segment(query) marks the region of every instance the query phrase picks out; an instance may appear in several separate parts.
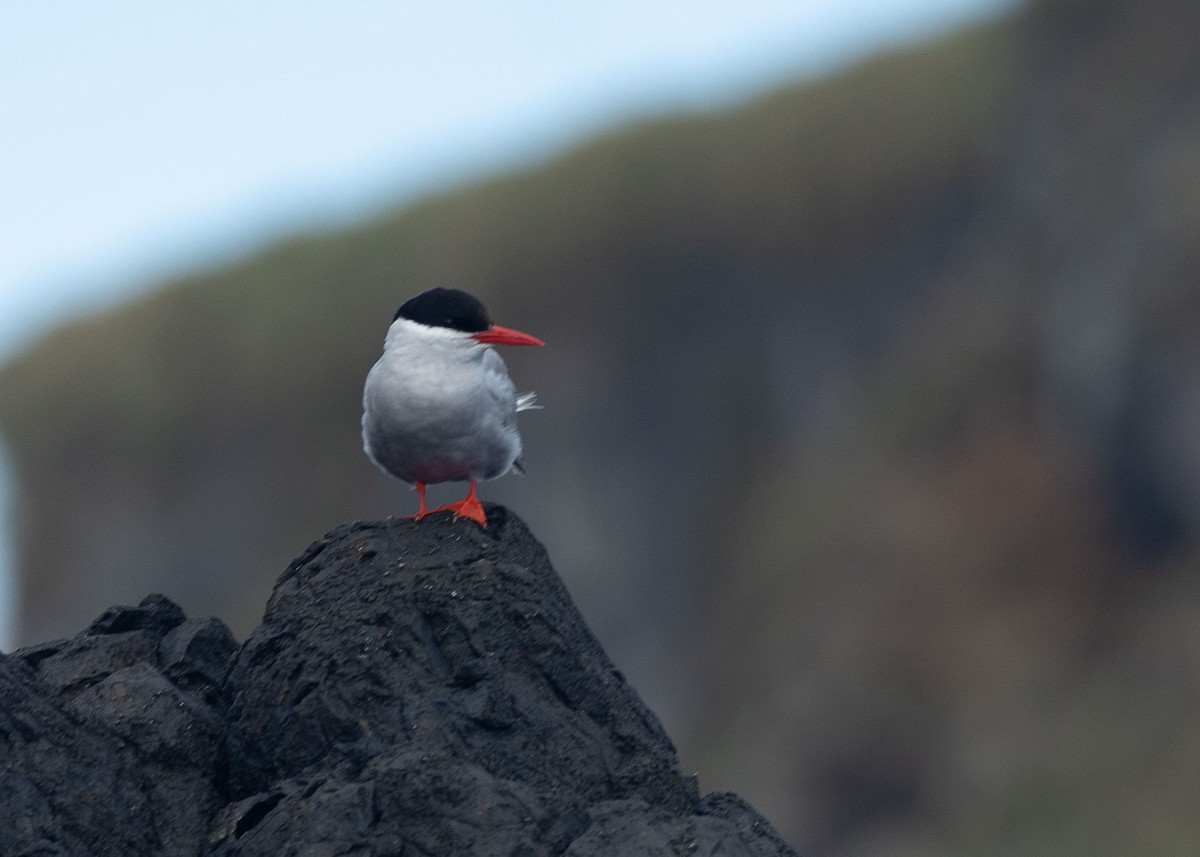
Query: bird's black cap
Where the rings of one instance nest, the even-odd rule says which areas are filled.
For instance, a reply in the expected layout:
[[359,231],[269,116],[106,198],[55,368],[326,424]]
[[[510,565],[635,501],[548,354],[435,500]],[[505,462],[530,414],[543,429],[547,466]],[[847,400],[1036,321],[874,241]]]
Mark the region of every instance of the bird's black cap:
[[433,288],[418,295],[401,304],[392,321],[403,318],[428,326],[448,328],[469,333],[482,332],[492,326],[484,305],[471,294],[457,289]]

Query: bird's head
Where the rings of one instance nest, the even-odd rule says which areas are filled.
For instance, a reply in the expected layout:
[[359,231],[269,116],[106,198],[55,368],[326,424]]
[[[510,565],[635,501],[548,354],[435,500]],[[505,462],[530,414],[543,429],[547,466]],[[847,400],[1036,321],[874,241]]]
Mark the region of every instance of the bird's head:
[[429,334],[461,338],[468,342],[486,345],[543,346],[545,342],[519,331],[492,324],[483,303],[467,292],[458,289],[434,288],[415,296],[399,307],[393,319],[393,323],[401,319],[429,329]]

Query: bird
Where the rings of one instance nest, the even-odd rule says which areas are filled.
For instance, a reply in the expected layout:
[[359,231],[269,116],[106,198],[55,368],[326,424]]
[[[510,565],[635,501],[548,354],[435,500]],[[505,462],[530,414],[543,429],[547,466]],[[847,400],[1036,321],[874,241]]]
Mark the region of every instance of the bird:
[[[419,501],[418,521],[438,512],[453,512],[455,520],[466,517],[486,529],[486,515],[476,495],[476,482],[498,478],[511,471],[522,475],[522,445],[517,426],[517,412],[539,408],[534,393],[518,394],[502,358],[492,345],[544,346],[540,338],[493,324],[482,302],[464,290],[436,287],[420,293],[400,305],[386,333],[382,355],[368,373],[363,390],[362,442],[367,456],[382,472],[415,486]],[[470,480],[467,498],[427,511],[425,493],[427,484]]]

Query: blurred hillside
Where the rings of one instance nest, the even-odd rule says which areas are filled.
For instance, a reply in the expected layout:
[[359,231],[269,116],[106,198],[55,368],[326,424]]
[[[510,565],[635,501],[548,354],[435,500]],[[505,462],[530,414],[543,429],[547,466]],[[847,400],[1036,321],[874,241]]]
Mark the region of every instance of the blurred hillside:
[[806,855],[1200,854],[1200,283],[1200,5],[1180,0],[1132,2],[1038,2],[1014,17],[717,115],[675,117],[612,134],[542,167],[449,194],[343,233],[298,238],[242,264],[172,282],[150,298],[56,333],[0,372],[0,419],[19,481],[22,640],[65,634],[111,603],[163,590],[194,615],[217,613],[243,635],[258,619],[272,580],[305,544],[339,521],[412,511],[415,497],[378,474],[359,451],[360,390],[396,304],[424,288],[455,285],[480,295],[497,320],[545,338],[548,348],[504,354],[521,389],[536,389],[547,409],[523,416],[529,477],[485,485],[484,497],[510,504],[544,541],[602,642],[663,720],[705,788],[742,792]]

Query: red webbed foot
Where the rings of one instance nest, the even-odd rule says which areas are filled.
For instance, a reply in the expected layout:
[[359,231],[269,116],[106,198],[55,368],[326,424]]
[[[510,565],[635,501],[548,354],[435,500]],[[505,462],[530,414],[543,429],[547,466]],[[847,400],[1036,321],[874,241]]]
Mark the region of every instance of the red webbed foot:
[[461,518],[468,518],[486,529],[486,514],[475,493],[476,483],[472,480],[467,497],[461,501],[443,506],[433,510],[430,514],[446,511],[453,512],[455,520]]

